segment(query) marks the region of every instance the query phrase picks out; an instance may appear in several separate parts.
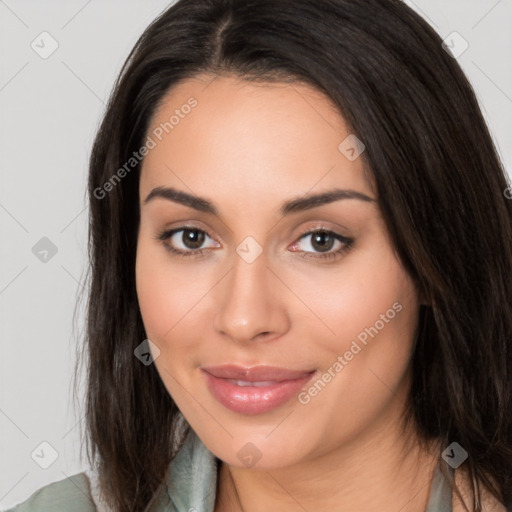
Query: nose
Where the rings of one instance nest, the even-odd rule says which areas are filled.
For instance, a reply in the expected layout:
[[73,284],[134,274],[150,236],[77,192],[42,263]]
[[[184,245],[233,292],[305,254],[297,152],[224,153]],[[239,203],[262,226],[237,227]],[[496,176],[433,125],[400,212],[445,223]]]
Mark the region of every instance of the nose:
[[236,342],[243,343],[259,340],[269,341],[284,334],[289,328],[289,319],[286,308],[286,289],[270,268],[263,252],[255,261],[249,263],[235,253],[232,268],[216,288],[215,303],[219,305],[214,317],[214,329],[218,332]]

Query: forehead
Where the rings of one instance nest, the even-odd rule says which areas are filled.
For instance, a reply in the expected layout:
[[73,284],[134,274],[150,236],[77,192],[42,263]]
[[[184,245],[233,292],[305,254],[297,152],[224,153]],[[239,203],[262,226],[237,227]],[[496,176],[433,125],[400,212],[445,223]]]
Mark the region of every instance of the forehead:
[[342,117],[329,98],[309,85],[298,83],[268,82],[250,82],[237,77],[202,75],[182,82],[170,89],[152,119],[147,133],[156,143],[144,159],[141,177],[141,198],[156,186],[179,186],[201,196],[218,196],[218,201],[231,200],[235,189],[246,205],[274,204],[290,197],[313,191],[321,191],[335,187],[355,190],[371,195],[372,191],[365,178],[363,159],[350,160],[343,151],[343,142],[351,135]]

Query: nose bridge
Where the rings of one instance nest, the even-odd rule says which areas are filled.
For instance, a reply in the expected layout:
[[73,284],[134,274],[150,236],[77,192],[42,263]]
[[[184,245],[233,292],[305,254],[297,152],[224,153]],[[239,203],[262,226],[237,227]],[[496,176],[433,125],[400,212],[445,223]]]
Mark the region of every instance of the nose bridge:
[[261,246],[251,237],[247,237],[236,247],[236,251],[233,255],[231,270],[224,280],[218,295],[219,302],[214,321],[214,326],[216,330],[238,341],[248,341],[262,333],[276,333],[286,328],[286,313],[275,287],[278,283],[271,283],[273,274],[267,266],[268,260]]

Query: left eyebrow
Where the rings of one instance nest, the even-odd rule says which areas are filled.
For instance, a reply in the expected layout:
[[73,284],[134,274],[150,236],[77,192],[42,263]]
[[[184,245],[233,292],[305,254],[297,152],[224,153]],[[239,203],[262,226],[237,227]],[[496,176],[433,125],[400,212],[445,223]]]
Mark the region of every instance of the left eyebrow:
[[350,199],[354,199],[366,202],[375,202],[375,199],[372,198],[363,193],[357,191],[344,189],[334,189],[334,190],[302,197],[288,201],[281,206],[280,212],[282,216],[297,212],[306,210],[328,204],[338,200]]
[[[354,199],[366,202],[375,202],[376,200],[363,193],[357,191],[344,189],[333,189],[333,190],[321,193],[303,196],[287,201],[281,205],[280,210],[281,217],[294,213],[318,207],[339,200],[350,199]],[[218,215],[218,209],[207,199],[181,191],[171,187],[156,187],[149,193],[144,202],[145,205],[155,198],[161,198],[181,204],[203,212]]]

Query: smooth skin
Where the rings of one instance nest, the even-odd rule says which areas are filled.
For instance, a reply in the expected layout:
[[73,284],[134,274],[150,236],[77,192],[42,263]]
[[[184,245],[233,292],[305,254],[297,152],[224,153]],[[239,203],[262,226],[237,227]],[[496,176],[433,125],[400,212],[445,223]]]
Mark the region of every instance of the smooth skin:
[[[216,511],[250,511],[357,510],[385,512],[424,511],[440,446],[433,443],[428,452],[420,449],[414,431],[402,432],[398,424],[411,386],[411,361],[421,297],[396,255],[380,213],[374,189],[364,176],[363,159],[349,160],[337,147],[351,133],[330,100],[307,84],[251,83],[236,77],[201,75],[172,87],[150,124],[148,136],[193,97],[198,104],[178,121],[145,157],[140,178],[141,218],[137,250],[136,279],[138,298],[147,336],[161,351],[155,363],[161,379],[186,419],[210,451],[222,460],[217,490]],[[307,405],[293,397],[277,409],[258,415],[237,414],[220,404],[210,392],[200,367],[225,364],[268,365],[305,370],[315,369],[320,377],[344,354],[362,331],[372,326],[397,302],[403,307]],[[374,200],[344,199],[283,216],[278,212],[283,202],[337,188],[360,192]],[[217,216],[161,197],[145,200],[155,187],[171,187],[208,200],[218,209]],[[332,258],[320,257],[346,246],[335,238],[315,244],[315,235],[302,235],[322,228],[353,240],[352,244]],[[250,235],[263,251],[251,264],[239,255],[236,249]],[[256,446],[262,457],[252,468],[244,465],[236,454],[248,442]],[[197,230],[194,246],[182,230],[164,240],[157,238],[162,232],[185,227]],[[203,250],[201,254],[181,256],[169,252],[168,246],[184,251]]]

